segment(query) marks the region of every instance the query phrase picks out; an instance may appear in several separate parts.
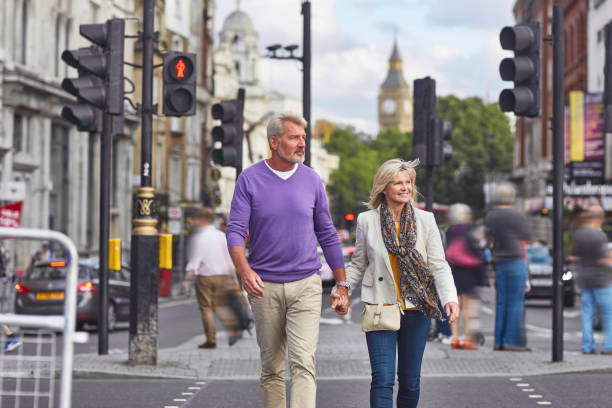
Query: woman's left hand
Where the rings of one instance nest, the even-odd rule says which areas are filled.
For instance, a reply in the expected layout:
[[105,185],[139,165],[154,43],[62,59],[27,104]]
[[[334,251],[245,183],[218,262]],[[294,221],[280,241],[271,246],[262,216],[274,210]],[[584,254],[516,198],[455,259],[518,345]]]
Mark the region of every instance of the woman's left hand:
[[458,318],[459,314],[459,307],[458,303],[454,302],[449,302],[444,305],[444,310],[449,320],[449,323],[452,323]]

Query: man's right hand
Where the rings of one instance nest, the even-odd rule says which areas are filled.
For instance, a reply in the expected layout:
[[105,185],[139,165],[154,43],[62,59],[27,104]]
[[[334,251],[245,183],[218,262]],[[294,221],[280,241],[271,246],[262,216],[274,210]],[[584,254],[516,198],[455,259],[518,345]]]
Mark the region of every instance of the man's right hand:
[[249,267],[248,267],[243,270],[238,272],[240,276],[243,288],[248,294],[252,296],[257,298],[261,298],[264,294],[264,284],[258,274]]

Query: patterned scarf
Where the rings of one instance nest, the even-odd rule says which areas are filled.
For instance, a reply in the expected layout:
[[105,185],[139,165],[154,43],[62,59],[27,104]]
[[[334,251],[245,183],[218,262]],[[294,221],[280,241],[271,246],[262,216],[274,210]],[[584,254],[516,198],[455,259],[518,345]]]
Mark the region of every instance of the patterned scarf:
[[391,211],[385,200],[380,205],[380,215],[383,240],[388,251],[397,256],[399,269],[401,298],[406,298],[427,316],[443,321],[445,320],[438,306],[438,296],[435,288],[433,276],[424,261],[421,255],[415,248],[417,236],[416,225],[416,219],[413,206],[410,202],[403,206],[400,222],[400,233],[398,238]]

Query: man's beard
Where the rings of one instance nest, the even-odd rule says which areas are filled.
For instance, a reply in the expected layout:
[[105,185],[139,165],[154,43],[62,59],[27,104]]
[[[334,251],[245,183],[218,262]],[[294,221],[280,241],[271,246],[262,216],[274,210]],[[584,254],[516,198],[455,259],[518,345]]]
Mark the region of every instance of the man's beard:
[[292,157],[285,154],[281,145],[279,143],[279,146],[277,150],[278,155],[283,159],[292,163],[303,163],[305,158],[305,157],[304,153],[300,158],[292,158]]

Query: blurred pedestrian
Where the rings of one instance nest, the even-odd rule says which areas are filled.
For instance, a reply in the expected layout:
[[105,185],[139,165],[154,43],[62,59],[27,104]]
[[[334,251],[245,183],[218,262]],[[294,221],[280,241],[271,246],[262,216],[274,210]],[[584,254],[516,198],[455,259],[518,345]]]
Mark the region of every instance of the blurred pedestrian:
[[49,244],[45,243],[42,245],[41,258],[43,260],[49,260],[53,259],[55,255],[54,254],[52,250],[50,248]]
[[242,335],[241,331],[237,329],[238,324],[237,319],[229,305],[229,291],[238,288],[234,267],[228,252],[225,235],[213,226],[214,212],[209,208],[201,208],[193,215],[192,222],[197,228],[189,246],[188,260],[183,288],[186,292],[190,290],[191,282],[195,275],[195,283],[196,295],[200,310],[206,341],[197,347],[202,348],[215,348],[217,344],[216,339],[216,329],[214,324],[213,313],[217,316],[229,332],[229,346],[233,345]]
[[416,187],[414,183],[418,160],[407,162],[401,159],[393,159],[382,163],[375,176],[368,206],[370,210],[359,214],[357,221],[355,252],[347,269],[347,278],[352,288],[361,283],[361,300],[367,305],[399,305],[403,311],[399,321],[399,330],[381,330],[365,331],[371,367],[372,377],[370,392],[370,408],[391,408],[393,404],[393,394],[396,372],[399,386],[397,397],[397,408],[417,407],[420,393],[420,374],[423,355],[430,326],[430,318],[443,320],[443,312],[439,306],[439,299],[451,323],[458,317],[459,310],[456,291],[449,266],[445,259],[441,236],[432,213],[415,208]]
[[496,188],[496,205],[488,213],[486,217],[486,224],[493,246],[492,254],[495,271],[496,303],[494,350],[527,351],[524,327],[524,307],[525,293],[530,290],[525,248],[525,242],[532,240],[525,216],[514,207],[516,199],[516,191],[513,185],[504,182]]
[[612,252],[610,251],[607,237],[601,228],[605,218],[605,213],[601,207],[597,205],[589,207],[583,216],[581,225],[574,232],[571,255],[570,259],[575,262],[575,268],[577,276],[577,283],[581,290],[582,352],[586,354],[595,354],[595,342],[593,334],[593,324],[596,309],[599,310],[602,322],[604,339],[601,354],[612,354]]
[[[318,341],[320,315],[322,299],[322,285],[319,273],[321,265],[317,252],[317,240],[338,284],[342,286],[332,300],[332,307],[344,315],[348,310],[349,302],[343,257],[337,234],[329,213],[325,188],[319,176],[310,168],[302,164],[305,156],[306,122],[301,116],[284,113],[273,116],[266,127],[271,158],[261,161],[246,169],[239,175],[234,192],[226,233],[230,253],[251,303],[255,320],[256,335],[261,357],[261,384],[264,408],[286,408],[285,371],[287,348],[291,373],[291,408],[314,408],[316,400],[315,352]],[[248,262],[245,254],[245,239],[248,229],[250,252]]]
[[446,230],[446,258],[451,268],[459,299],[460,313],[462,324],[462,337],[459,333],[459,318],[451,324],[452,337],[451,348],[458,349],[467,349],[474,350],[478,348],[476,337],[478,329],[477,294],[477,287],[485,286],[482,256],[477,242],[474,237],[471,223],[472,217],[470,207],[465,204],[458,203],[450,206],[447,216],[451,224]]

